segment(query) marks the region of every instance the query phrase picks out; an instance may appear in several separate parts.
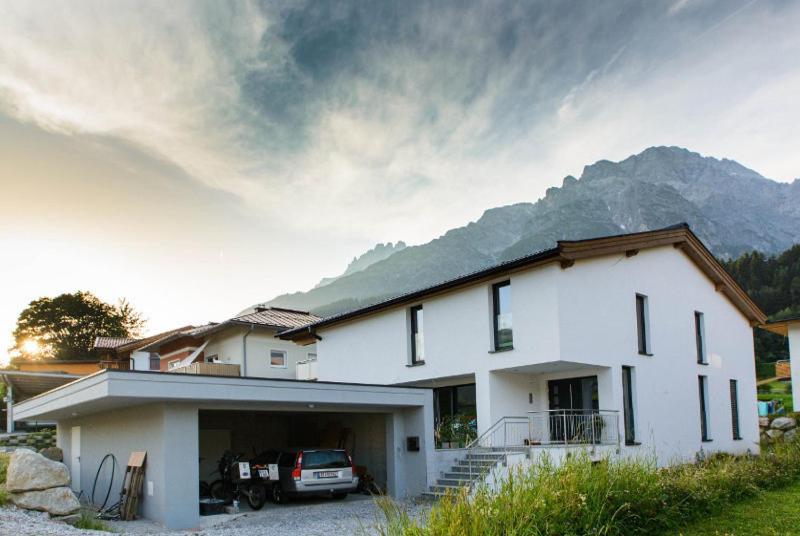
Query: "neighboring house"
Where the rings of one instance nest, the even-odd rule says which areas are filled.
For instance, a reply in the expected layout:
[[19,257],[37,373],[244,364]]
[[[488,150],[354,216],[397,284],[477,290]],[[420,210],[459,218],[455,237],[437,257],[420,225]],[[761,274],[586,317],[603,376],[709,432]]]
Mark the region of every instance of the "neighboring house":
[[313,362],[316,356],[313,346],[302,347],[275,337],[279,332],[321,320],[317,316],[305,312],[273,307],[256,307],[253,312],[243,314],[220,323],[213,323],[202,326],[186,326],[142,339],[126,339],[98,337],[94,347],[103,357],[103,363],[106,368],[129,370],[181,371],[192,364],[203,363],[219,365],[206,367],[193,367],[194,372],[270,378],[313,379]]
[[27,372],[40,372],[59,373],[81,375],[91,374],[101,369],[99,359],[65,360],[37,359],[15,359],[13,363],[16,370]]
[[759,327],[788,338],[789,350],[789,363],[790,373],[786,375],[785,362],[777,362],[784,365],[780,370],[776,364],[776,375],[783,377],[791,377],[792,381],[792,389],[793,407],[797,412],[800,407],[800,385],[794,386],[795,379],[800,379],[800,317],[795,317],[778,321],[763,323]]
[[477,417],[477,430],[488,447],[582,443],[620,445],[624,454],[656,455],[661,464],[691,458],[701,451],[743,452],[759,450],[752,328],[766,317],[685,225],[661,230],[587,240],[558,242],[559,246],[365,308],[324,319],[283,333],[284,339],[317,345],[319,379],[433,387],[436,422],[458,413]]

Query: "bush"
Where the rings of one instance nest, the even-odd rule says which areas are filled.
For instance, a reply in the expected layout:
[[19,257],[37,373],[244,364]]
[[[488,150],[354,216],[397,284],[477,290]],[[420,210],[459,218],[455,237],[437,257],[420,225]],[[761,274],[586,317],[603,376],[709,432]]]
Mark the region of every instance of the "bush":
[[503,535],[507,534],[554,535],[608,535],[653,534],[673,529],[693,519],[763,490],[787,484],[800,478],[800,441],[775,445],[758,457],[735,457],[728,455],[713,455],[695,463],[658,469],[652,461],[606,461],[594,463],[586,457],[573,458],[557,466],[544,459],[533,467],[513,473],[495,493],[480,487],[471,498],[465,491],[444,497],[419,521],[411,518],[400,508],[380,505],[386,521],[377,529],[383,535]]
[[111,528],[106,523],[101,520],[97,519],[92,511],[87,509],[83,509],[80,514],[80,519],[75,522],[74,527],[81,529],[90,530],[113,532]]

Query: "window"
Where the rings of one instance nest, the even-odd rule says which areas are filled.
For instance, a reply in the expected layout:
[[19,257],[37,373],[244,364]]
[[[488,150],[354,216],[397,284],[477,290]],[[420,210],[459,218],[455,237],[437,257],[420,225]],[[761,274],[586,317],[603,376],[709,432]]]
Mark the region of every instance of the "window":
[[637,321],[638,351],[640,355],[651,355],[649,325],[648,300],[647,296],[636,294],[636,311]]
[[492,285],[494,329],[494,350],[498,350],[513,349],[512,313],[511,310],[511,293],[510,280]]
[[176,368],[180,365],[181,361],[180,359],[176,359],[168,362],[168,370],[172,370]]
[[270,367],[277,367],[286,368],[286,351],[276,350],[270,350]]
[[317,354],[315,353],[307,353],[307,360],[310,361],[316,361],[317,359]]
[[700,406],[701,436],[703,441],[710,441],[709,426],[708,399],[708,377],[700,375],[702,376],[698,376],[699,400]]
[[695,331],[696,341],[697,363],[699,364],[708,364],[706,357],[705,342],[704,316],[702,312],[695,311],[694,315],[695,319]]
[[633,368],[628,366],[622,366],[623,412],[625,436],[625,445],[631,445],[636,444],[634,407],[633,402]]
[[424,346],[424,336],[423,313],[422,305],[411,307],[410,311],[411,331],[411,365],[420,364],[425,363]]
[[435,419],[437,423],[442,421],[443,419],[457,415],[465,415],[473,418],[477,414],[476,393],[475,383],[462,385],[434,388],[434,405]]
[[152,370],[160,370],[160,358],[158,354],[156,353],[151,353],[149,357],[149,369]]
[[214,363],[219,361],[218,354],[213,354],[205,357],[205,362],[208,363]]
[[732,436],[734,440],[738,440],[742,439],[740,433],[738,403],[738,384],[737,380],[731,379],[729,383],[730,385],[730,401],[732,425]]

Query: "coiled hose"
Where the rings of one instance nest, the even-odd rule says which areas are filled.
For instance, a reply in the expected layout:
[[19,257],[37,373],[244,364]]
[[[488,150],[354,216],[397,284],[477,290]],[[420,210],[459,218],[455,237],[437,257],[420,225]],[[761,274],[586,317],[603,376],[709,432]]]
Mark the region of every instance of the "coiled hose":
[[102,504],[99,508],[99,511],[103,511],[109,498],[113,484],[117,463],[116,457],[112,453],[108,453],[102,459],[95,476],[92,488],[92,491],[90,499],[92,504],[94,504],[95,494],[97,484],[100,473],[107,459],[111,459],[112,462],[111,477],[106,495]]

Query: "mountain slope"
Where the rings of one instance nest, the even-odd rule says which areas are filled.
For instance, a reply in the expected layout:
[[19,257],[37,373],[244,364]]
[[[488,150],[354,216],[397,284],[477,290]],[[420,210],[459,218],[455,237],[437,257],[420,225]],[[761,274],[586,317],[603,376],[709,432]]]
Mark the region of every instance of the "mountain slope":
[[771,181],[731,160],[710,158],[676,147],[655,147],[616,163],[604,160],[585,167],[580,179],[566,176],[561,187],[548,188],[545,197],[534,203],[522,203],[487,210],[478,221],[452,230],[424,245],[402,248],[354,273],[346,274],[310,291],[278,296],[269,304],[311,310],[324,315],[368,304],[383,298],[412,290],[554,245],[559,239],[577,239],[659,228],[686,221],[717,257],[732,258],[752,249],[774,254],[800,242],[800,179],[789,185]]

